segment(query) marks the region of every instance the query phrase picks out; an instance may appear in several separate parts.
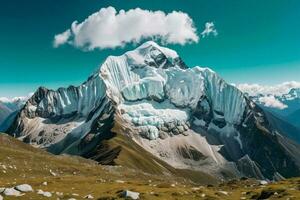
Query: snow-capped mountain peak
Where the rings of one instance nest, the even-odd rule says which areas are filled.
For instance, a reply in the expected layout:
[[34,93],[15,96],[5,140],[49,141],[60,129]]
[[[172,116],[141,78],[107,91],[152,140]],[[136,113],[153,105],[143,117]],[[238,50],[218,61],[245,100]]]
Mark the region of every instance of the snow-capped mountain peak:
[[[131,139],[149,152],[175,167],[182,168],[196,168],[222,176],[221,170],[226,169],[237,175],[242,174],[248,174],[255,177],[272,177],[275,172],[283,172],[280,166],[275,170],[266,166],[275,163],[283,163],[278,158],[285,153],[274,137],[274,132],[262,111],[237,88],[227,83],[213,71],[207,68],[195,67],[188,68],[175,51],[158,45],[153,42],[147,42],[133,50],[119,56],[110,56],[104,61],[99,70],[80,86],[76,87],[61,88],[55,91],[41,88],[29,99],[9,129],[9,133],[39,147],[46,148],[53,153],[67,153],[81,155],[86,155],[98,146],[104,138],[112,137],[110,134],[117,123]],[[253,148],[263,152],[267,148],[276,155],[266,165],[263,159],[257,158]],[[248,168],[244,168],[241,163],[243,159],[249,164]],[[265,141],[264,145],[255,142],[256,139]],[[291,167],[296,165],[288,159]],[[264,134],[259,127],[263,127]],[[270,142],[277,143],[271,146]]]

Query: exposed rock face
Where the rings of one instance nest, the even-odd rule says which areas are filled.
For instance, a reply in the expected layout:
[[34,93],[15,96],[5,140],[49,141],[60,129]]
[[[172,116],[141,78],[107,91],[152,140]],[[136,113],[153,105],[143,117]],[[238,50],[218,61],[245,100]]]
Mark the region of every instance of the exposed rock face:
[[[195,67],[189,69],[174,51],[160,46],[152,42],[147,42],[135,50],[118,57],[108,57],[99,70],[84,83],[77,87],[61,88],[56,91],[41,88],[32,96],[18,115],[8,132],[24,141],[43,148],[47,148],[50,152],[58,154],[65,153],[94,157],[98,160],[111,155],[100,153],[101,157],[91,153],[96,148],[106,148],[98,144],[103,140],[113,137],[111,129],[114,125],[116,115],[123,120],[122,127],[131,138],[145,149],[175,167],[187,169],[202,170],[221,178],[226,178],[230,176],[247,176],[272,179],[275,174],[286,177],[300,175],[300,163],[299,146],[282,136],[283,134],[275,131],[263,111],[247,98],[243,93],[233,86],[227,83],[214,72],[207,68]],[[113,155],[118,153],[114,151]]]

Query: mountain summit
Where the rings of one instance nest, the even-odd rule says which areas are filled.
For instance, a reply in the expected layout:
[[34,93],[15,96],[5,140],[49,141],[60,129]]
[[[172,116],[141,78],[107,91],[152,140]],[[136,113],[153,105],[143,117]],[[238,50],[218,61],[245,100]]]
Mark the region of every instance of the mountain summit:
[[[278,179],[300,175],[300,146],[286,137],[286,133],[278,131],[268,119],[263,111],[237,88],[227,83],[214,72],[207,68],[196,67],[188,68],[175,51],[158,45],[153,42],[147,42],[136,49],[119,56],[111,56],[106,59],[96,73],[89,77],[87,81],[77,87],[60,88],[55,91],[40,87],[21,110],[7,132],[23,141],[47,150],[55,154],[67,153],[92,158],[104,164],[119,164],[116,160],[120,159],[123,151],[131,152],[124,161],[133,160],[131,156],[140,156],[144,159],[150,155],[151,159],[158,159],[177,169],[185,169],[204,172],[220,179],[245,176],[261,179]],[[112,148],[108,144],[120,134],[125,140]],[[131,145],[124,147],[121,146],[129,141]]]

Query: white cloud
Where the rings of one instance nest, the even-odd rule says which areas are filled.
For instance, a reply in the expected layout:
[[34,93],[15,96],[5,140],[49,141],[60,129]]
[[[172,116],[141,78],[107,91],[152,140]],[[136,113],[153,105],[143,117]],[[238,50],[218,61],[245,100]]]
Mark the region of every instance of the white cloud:
[[261,97],[258,99],[260,103],[262,103],[264,106],[273,108],[282,109],[280,110],[287,108],[288,106],[284,104],[273,96],[271,95],[272,96],[267,96]]
[[66,31],[60,34],[55,35],[54,39],[53,46],[56,48],[61,45],[67,42],[71,35],[71,34],[70,30],[66,30]]
[[206,22],[205,27],[205,28],[201,34],[203,38],[212,34],[212,35],[217,36],[218,34],[217,29],[216,31],[215,26],[213,22]]
[[247,93],[251,96],[256,96],[260,94],[265,95],[271,95],[280,96],[284,94],[286,94],[293,88],[300,88],[300,82],[292,81],[288,82],[283,82],[283,83],[271,86],[269,85],[250,84],[238,84],[237,87],[242,91]]
[[54,39],[54,46],[57,47],[63,44],[68,43],[76,47],[88,50],[92,50],[96,48],[103,49],[110,48],[121,47],[128,43],[133,43],[138,42],[143,39],[159,39],[164,43],[179,44],[183,45],[192,42],[198,42],[199,38],[196,32],[196,28],[194,27],[193,20],[185,13],[179,11],[175,11],[166,14],[162,11],[156,11],[144,10],[139,8],[133,9],[127,11],[121,10],[118,13],[114,7],[101,8],[98,12],[92,14],[81,23],[74,21],[69,29],[60,34],[57,34]]

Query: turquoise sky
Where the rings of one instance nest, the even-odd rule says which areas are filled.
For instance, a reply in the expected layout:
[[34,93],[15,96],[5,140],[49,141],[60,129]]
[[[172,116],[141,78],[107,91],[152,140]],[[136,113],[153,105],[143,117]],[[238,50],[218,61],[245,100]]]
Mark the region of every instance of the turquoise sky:
[[113,50],[97,50],[90,52],[85,52],[66,45],[59,48],[53,48],[52,43],[54,35],[67,29],[74,20],[82,21],[88,16],[103,7],[112,6],[119,10],[139,7],[144,9],[159,10],[170,12],[174,10],[186,12],[192,18],[199,33],[203,30],[205,22],[210,21],[214,22],[219,34],[215,37],[206,38],[195,44],[189,44],[184,46],[176,45],[167,45],[177,51],[189,66],[208,66],[217,72],[226,80],[231,83],[246,83],[273,84],[291,80],[300,81],[300,1],[296,0],[245,0],[241,1],[237,0],[226,1],[214,0],[133,0],[42,0],[0,0],[0,96],[8,96],[8,97],[25,95],[42,85],[51,88],[55,88],[72,84],[77,85],[84,81],[101,63],[109,55],[118,55],[134,47],[131,45]]

